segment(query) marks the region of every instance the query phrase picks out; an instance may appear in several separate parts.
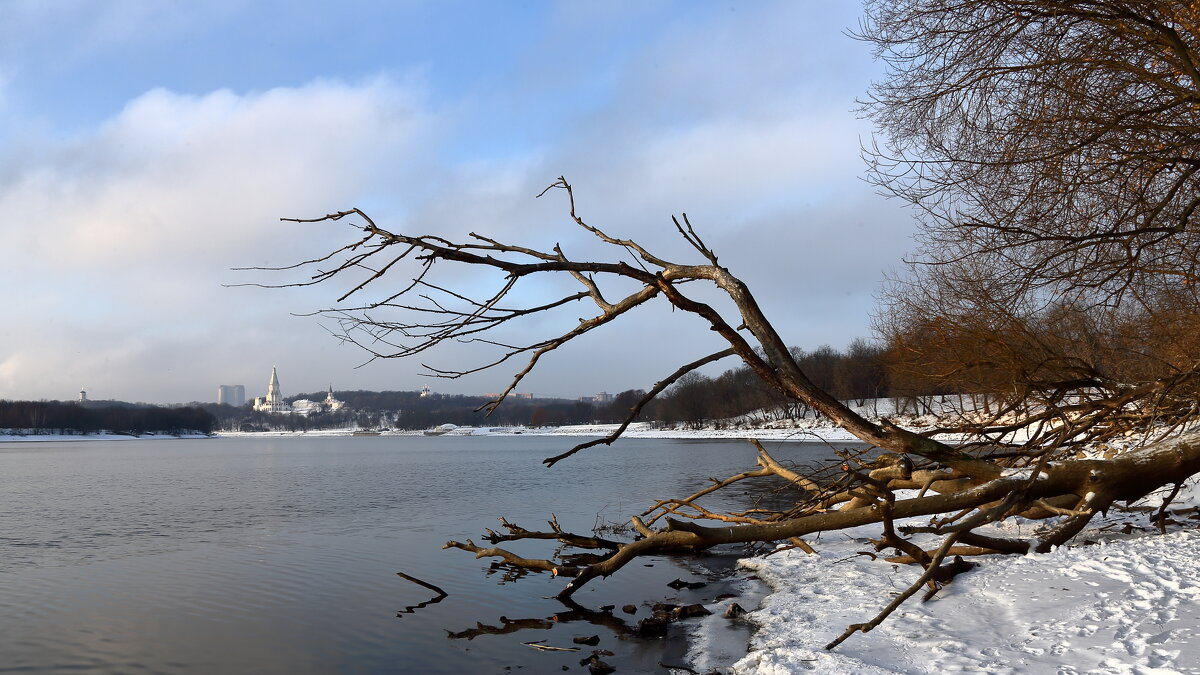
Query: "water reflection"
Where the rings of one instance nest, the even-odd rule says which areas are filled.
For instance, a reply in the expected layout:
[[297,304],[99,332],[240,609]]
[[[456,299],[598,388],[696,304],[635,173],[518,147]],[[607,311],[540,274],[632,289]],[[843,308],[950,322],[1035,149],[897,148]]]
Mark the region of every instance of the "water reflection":
[[438,603],[448,596],[444,590],[437,586],[433,585],[401,572],[396,572],[397,575],[407,580],[433,591],[435,594],[431,599],[414,605],[408,606],[396,613],[398,618],[405,614],[413,614],[418,609],[422,609],[430,605]]
[[475,627],[456,632],[447,631],[449,638],[471,640],[482,635],[505,635],[527,630],[549,630],[557,626],[575,622],[581,622],[605,628],[620,639],[634,634],[631,626],[623,619],[612,614],[615,606],[607,606],[599,610],[591,610],[568,598],[558,599],[567,609],[542,618],[510,619],[503,615],[499,617],[499,625],[486,625],[478,622]]

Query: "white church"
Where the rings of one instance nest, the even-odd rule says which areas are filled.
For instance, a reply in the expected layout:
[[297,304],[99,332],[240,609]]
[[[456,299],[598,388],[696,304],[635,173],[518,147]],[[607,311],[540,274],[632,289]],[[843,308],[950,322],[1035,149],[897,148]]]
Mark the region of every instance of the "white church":
[[291,404],[284,401],[279,384],[276,367],[273,366],[266,396],[254,398],[253,409],[258,412],[282,414],[296,414],[307,415],[325,410],[334,411],[342,409],[345,404],[334,397],[332,386],[329,387],[326,398],[319,402],[303,399],[298,400]]

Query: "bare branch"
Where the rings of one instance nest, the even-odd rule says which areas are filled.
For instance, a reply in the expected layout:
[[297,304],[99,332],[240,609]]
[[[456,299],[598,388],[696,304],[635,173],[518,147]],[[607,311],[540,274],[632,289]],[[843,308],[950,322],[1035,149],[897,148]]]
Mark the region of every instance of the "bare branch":
[[646,404],[653,400],[663,391],[684,375],[712,362],[734,355],[734,349],[726,349],[701,358],[683,366],[667,377],[660,381],[645,395],[639,400],[616,430],[605,437],[579,444],[559,455],[544,459],[543,463],[550,467],[562,460],[582,450],[602,444],[610,445],[623,434],[628,427],[637,417]]

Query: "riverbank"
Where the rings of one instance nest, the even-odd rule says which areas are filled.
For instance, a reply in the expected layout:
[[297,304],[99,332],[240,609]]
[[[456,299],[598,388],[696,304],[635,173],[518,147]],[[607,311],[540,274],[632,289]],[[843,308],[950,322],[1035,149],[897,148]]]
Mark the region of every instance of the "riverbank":
[[[737,440],[751,438],[774,441],[833,442],[859,443],[858,439],[841,428],[824,423],[792,424],[778,423],[774,426],[733,428],[729,427],[718,428],[712,426],[696,429],[659,427],[649,423],[634,423],[629,426],[621,436],[628,439]],[[615,424],[591,424],[550,427],[457,427],[447,430],[438,430],[437,436],[515,436],[520,435],[544,437],[550,436],[594,438],[608,436],[619,427]],[[225,431],[214,432],[215,437],[287,437],[291,436],[328,437],[361,435],[363,431],[356,429],[338,429],[334,430],[239,432]],[[389,430],[371,434],[381,436],[414,436],[427,435],[425,430]]]
[[124,434],[108,432],[102,432],[86,434],[56,434],[16,433],[9,430],[0,430],[0,443],[7,442],[65,442],[88,441],[122,441],[145,440],[178,439],[201,439],[212,438],[212,435],[197,432],[177,434],[165,433]]
[[[1113,510],[1096,520],[1070,544],[1043,555],[974,557],[979,566],[959,576],[927,604],[911,599],[870,633],[857,633],[832,652],[823,648],[852,624],[868,622],[896,595],[920,576],[918,568],[888,564],[857,553],[874,549],[867,540],[878,536],[878,525],[852,529],[816,544],[816,556],[795,550],[741,561],[743,570],[755,573],[771,586],[772,592],[748,618],[757,627],[747,655],[727,670],[738,675],[985,672],[1004,673],[1200,673],[1200,570],[1200,494],[1193,479],[1169,507],[1172,523],[1164,535],[1150,527],[1147,511]],[[1009,537],[1035,537],[1042,523],[1012,518],[990,532]],[[1153,498],[1145,505],[1156,508],[1161,503]]]

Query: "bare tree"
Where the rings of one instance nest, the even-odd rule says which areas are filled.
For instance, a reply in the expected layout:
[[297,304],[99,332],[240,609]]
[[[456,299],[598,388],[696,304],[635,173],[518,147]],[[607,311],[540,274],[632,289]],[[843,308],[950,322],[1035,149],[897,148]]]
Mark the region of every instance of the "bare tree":
[[[543,460],[550,467],[591,446],[612,443],[653,399],[699,368],[735,356],[777,396],[812,409],[885,453],[870,464],[854,457],[801,476],[757,446],[757,466],[680,498],[661,500],[631,522],[637,538],[618,542],[551,529],[533,532],[505,521],[505,532],[486,532],[485,543],[450,542],[445,546],[570,578],[558,596],[565,599],[594,578],[608,576],[641,555],[744,542],[789,542],[803,549],[805,534],[880,523],[879,549],[890,547],[926,569],[920,580],[873,621],[852,626],[830,648],[857,630],[868,630],[923,585],[945,583],[955,568],[941,563],[949,555],[1041,552],[1068,541],[1115,501],[1133,501],[1200,472],[1200,433],[1183,433],[1196,409],[1194,343],[1170,337],[1194,321],[1197,237],[1191,213],[1200,202],[1194,149],[1196,104],[1195,13],[1186,3],[869,1],[862,34],[894,68],[866,105],[888,140],[871,152],[876,182],[917,206],[925,229],[921,273],[910,280],[908,302],[894,302],[884,322],[893,346],[910,350],[909,373],[997,397],[998,411],[955,428],[975,434],[975,442],[955,448],[887,420],[872,423],[814,384],[762,311],[747,285],[722,265],[685,216],[673,222],[688,257],[679,262],[588,223],[576,211],[571,184],[561,178],[550,187],[566,196],[568,218],[598,245],[581,260],[554,246],[533,247],[474,233],[464,240],[392,232],[355,209],[301,222],[346,221],[361,231],[356,240],[331,254],[287,268],[316,270],[298,286],[338,281],[349,287],[324,314],[337,322],[337,334],[379,358],[412,357],[453,339],[492,346],[499,354],[474,368],[432,369],[436,376],[457,377],[517,359],[523,364],[506,391],[484,407],[494,409],[547,354],[652,302],[693,315],[725,343],[722,349],[686,360],[643,394],[614,433]],[[795,505],[776,511],[716,513],[701,505],[704,497],[733,483],[782,477],[804,491]],[[562,332],[515,345],[497,338],[500,329],[530,318],[578,309],[583,302],[594,309]],[[1037,543],[986,536],[979,528],[1014,515],[1057,519]],[[525,539],[548,539],[600,552],[587,558],[528,559],[497,545]],[[1077,457],[1077,446],[1132,429],[1150,432],[1144,445],[1107,459]],[[521,304],[517,287],[527,279],[551,276],[573,278],[576,290],[541,304]],[[920,531],[942,536],[938,546],[922,549],[892,523],[913,516],[940,516]],[[495,286],[480,296],[452,286],[454,268],[492,271]],[[1096,307],[1105,309],[1127,335],[1121,350],[1098,348]],[[1161,344],[1148,359],[1132,358],[1142,346],[1128,328],[1147,324]],[[730,301],[719,308],[700,299],[697,287],[714,288]],[[1007,432],[1033,429],[1028,443],[1005,443]],[[918,489],[917,497],[899,498],[900,488]]]
[[1200,198],[1194,138],[1200,128],[1199,15],[1190,2],[916,1],[869,1],[861,34],[892,69],[864,105],[887,139],[868,151],[872,179],[887,192],[913,204],[922,226],[921,246],[908,275],[892,284],[878,328],[891,345],[893,380],[899,384],[976,396],[957,425],[992,441],[1037,424],[1035,434],[1019,451],[1031,457],[1141,433],[1149,441],[1193,423],[1200,394],[1200,343],[1193,328],[1199,314],[1196,211]]
[[[1200,91],[1198,13],[1190,2],[1017,0],[1011,1],[869,0],[861,35],[890,67],[889,77],[874,88],[864,108],[882,130],[887,142],[870,150],[871,176],[884,189],[916,206],[930,263],[971,262],[983,265],[995,301],[1011,304],[1033,291],[1096,302],[1115,301],[1143,289],[1198,281],[1197,254],[1200,238],[1192,222],[1200,199],[1200,162],[1194,142],[1200,112],[1194,103]],[[961,264],[958,275],[975,271]]]

